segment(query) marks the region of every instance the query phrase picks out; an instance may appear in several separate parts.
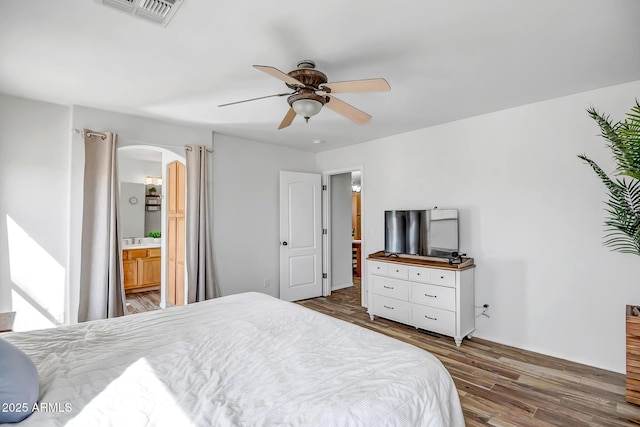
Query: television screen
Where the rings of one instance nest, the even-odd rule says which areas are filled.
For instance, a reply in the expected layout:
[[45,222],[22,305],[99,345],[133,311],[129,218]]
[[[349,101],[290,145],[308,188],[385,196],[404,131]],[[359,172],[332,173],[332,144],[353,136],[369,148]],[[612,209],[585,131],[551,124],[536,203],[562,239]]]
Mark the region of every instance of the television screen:
[[401,210],[385,211],[385,252],[389,253],[444,257],[451,257],[453,252],[459,252],[458,229],[458,209],[431,209],[429,210]]

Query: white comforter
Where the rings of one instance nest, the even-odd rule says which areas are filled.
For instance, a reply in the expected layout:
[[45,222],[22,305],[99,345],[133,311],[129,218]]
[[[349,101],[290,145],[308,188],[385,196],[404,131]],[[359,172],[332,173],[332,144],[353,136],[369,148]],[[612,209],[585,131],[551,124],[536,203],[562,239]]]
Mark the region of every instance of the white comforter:
[[191,305],[55,329],[2,335],[8,340],[26,352],[36,364],[40,377],[40,402],[46,404],[44,410],[35,413],[20,424],[27,426],[233,426],[464,426],[458,394],[449,374],[438,360],[426,351],[371,331],[259,293],[246,293]]

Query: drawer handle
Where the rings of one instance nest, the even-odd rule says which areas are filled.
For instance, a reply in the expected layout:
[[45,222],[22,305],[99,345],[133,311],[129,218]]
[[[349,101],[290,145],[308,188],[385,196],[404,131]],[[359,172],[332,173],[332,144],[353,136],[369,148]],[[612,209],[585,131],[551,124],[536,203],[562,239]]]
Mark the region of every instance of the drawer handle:
[[432,320],[437,321],[437,318],[430,317],[426,315],[425,314],[425,318]]
[[417,273],[417,276],[420,276],[421,274],[422,273]]
[[382,306],[385,308],[390,309],[394,309],[394,307],[390,307],[385,305]]
[[437,298],[437,295],[435,295],[425,294],[426,298],[427,297]]
[[399,270],[395,270],[397,274],[399,271]]
[[395,287],[391,287],[384,285],[383,284],[383,288],[389,289],[393,290],[394,288]]
[[444,276],[440,276],[441,279],[444,279]]

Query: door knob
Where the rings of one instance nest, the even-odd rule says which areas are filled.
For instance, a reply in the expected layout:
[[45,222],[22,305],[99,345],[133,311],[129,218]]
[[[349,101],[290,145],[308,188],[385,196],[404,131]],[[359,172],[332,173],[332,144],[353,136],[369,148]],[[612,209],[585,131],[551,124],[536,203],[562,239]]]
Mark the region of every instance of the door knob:
[[283,241],[282,244],[283,246],[287,246],[289,244],[285,241]]

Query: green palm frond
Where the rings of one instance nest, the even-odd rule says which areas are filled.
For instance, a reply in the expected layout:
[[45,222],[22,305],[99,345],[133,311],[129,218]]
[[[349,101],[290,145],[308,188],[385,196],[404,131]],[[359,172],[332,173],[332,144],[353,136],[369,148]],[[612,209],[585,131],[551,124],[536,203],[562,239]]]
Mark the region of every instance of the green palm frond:
[[603,244],[610,247],[616,251],[640,255],[640,105],[637,100],[635,105],[631,110],[624,121],[616,123],[612,122],[609,117],[599,113],[593,108],[587,109],[588,113],[598,124],[601,130],[601,136],[607,140],[607,146],[611,149],[616,165],[616,173],[623,178],[612,179],[593,161],[584,154],[578,155],[579,158],[589,164],[608,190],[609,201],[605,202],[608,216],[605,220],[605,234]]
[[612,122],[609,117],[600,113],[592,107],[587,110],[589,116],[597,122],[601,130],[601,136],[607,140],[615,161],[617,165],[616,172],[622,175],[626,175],[636,179],[640,179],[640,105],[637,100],[635,105],[631,110],[624,121],[616,123]]

